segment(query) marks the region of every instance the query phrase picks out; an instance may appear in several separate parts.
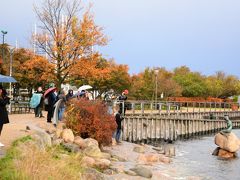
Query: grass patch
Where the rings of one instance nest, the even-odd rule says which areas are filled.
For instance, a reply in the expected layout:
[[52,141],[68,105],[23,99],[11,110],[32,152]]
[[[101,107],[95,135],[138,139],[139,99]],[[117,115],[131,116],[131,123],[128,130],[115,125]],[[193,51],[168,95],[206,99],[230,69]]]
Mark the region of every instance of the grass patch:
[[0,179],[12,180],[21,179],[26,179],[28,178],[24,177],[23,173],[18,171],[15,167],[14,160],[15,159],[19,158],[20,154],[20,152],[17,148],[17,146],[19,143],[23,143],[27,141],[31,140],[31,138],[30,136],[26,136],[13,142],[13,143],[10,149],[8,149],[6,154],[0,161]]
[[5,157],[0,160],[0,179],[13,180],[20,180],[43,179],[50,180],[81,179],[81,175],[83,171],[83,167],[81,167],[81,163],[82,155],[78,154],[71,153],[67,151],[61,146],[50,147],[45,150],[39,150],[39,149],[35,142],[30,136],[26,136],[26,137],[19,139],[13,143],[11,147],[7,152]]

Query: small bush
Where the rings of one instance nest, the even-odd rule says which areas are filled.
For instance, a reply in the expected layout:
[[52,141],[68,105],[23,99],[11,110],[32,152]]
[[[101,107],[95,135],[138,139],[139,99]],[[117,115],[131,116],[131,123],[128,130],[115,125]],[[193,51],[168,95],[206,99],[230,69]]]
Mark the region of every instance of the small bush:
[[82,100],[72,100],[70,105],[67,108],[65,112],[66,112],[66,123],[67,127],[72,129],[76,135],[80,135],[81,137],[86,138],[90,137],[95,139],[102,145],[107,145],[111,143],[112,137],[113,132],[116,130],[116,125],[115,120],[113,115],[108,114],[106,105],[100,101],[91,101],[84,99],[80,99]]

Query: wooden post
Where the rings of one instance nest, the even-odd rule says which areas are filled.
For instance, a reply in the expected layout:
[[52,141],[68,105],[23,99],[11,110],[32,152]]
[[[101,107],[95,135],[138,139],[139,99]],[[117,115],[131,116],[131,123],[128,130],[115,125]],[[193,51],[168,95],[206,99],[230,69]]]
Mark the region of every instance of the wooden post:
[[145,103],[141,102],[141,113],[143,116],[144,112],[144,104]]
[[132,113],[134,116],[135,112],[135,103],[132,103]]
[[163,119],[159,118],[160,123],[159,132],[159,139],[161,139],[162,135],[162,128],[163,130],[162,125],[162,120]]

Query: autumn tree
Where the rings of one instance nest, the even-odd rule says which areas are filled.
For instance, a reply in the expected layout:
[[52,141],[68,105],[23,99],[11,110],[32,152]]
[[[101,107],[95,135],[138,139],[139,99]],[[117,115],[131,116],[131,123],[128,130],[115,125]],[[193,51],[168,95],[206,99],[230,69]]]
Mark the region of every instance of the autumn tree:
[[[109,63],[106,59],[102,58],[101,57],[100,55],[96,54],[91,58],[82,58],[81,61],[77,61],[73,68],[72,67],[72,71],[69,73],[71,81],[73,81],[75,85],[79,86],[83,84],[89,84],[93,86],[95,90],[96,89],[99,89],[101,86],[101,81],[103,81],[109,78],[110,76],[110,72]],[[96,86],[94,85],[97,83],[98,83]]]
[[127,65],[120,64],[116,64],[112,59],[110,62],[109,60],[109,67],[108,69],[110,70],[109,75],[110,76],[101,83],[103,85],[101,88],[102,92],[106,91],[110,89],[114,90],[115,93],[119,93],[120,94],[124,89],[128,89],[130,88],[131,80],[130,76],[128,72],[129,69]]
[[[175,96],[181,96],[182,89],[181,88],[173,79],[173,73],[168,71],[164,68],[156,68],[158,69],[157,74],[156,74],[154,69],[146,68],[144,72],[138,74],[133,76],[132,79],[132,90],[133,96],[137,99],[145,99],[152,100],[154,99],[156,95],[156,91],[155,90],[157,89],[157,99],[161,99],[159,97],[162,92],[164,95],[164,97]],[[157,88],[156,87],[157,84]]]
[[218,73],[217,71],[214,77],[218,80],[216,81],[221,82],[221,88],[222,90],[221,93],[217,96],[223,98],[229,97],[234,95],[238,95],[240,93],[239,84],[240,83],[238,78],[235,76],[231,75],[227,75],[223,72],[219,71]]
[[94,55],[93,47],[99,45],[106,45],[107,39],[102,32],[102,28],[96,25],[94,21],[94,18],[91,14],[89,9],[81,14],[83,14],[81,20],[77,16],[81,9],[80,8],[80,1],[76,0],[46,0],[42,7],[40,8],[35,7],[35,11],[42,25],[40,27],[42,31],[38,34],[34,36],[34,41],[36,41],[38,47],[48,54],[50,62],[55,66],[54,74],[56,78],[56,84],[58,88],[68,79],[70,72],[74,71],[74,65],[79,61],[83,59],[91,59]]
[[144,70],[145,71],[133,76],[132,79],[131,89],[131,93],[134,98],[138,100],[153,100],[154,96],[155,88],[155,83],[154,79],[155,75],[154,76],[154,71],[149,68],[147,68]]
[[53,74],[54,70],[54,66],[48,62],[48,60],[41,56],[33,56],[32,58],[26,61],[21,65],[20,70],[21,74],[18,78],[21,83],[30,88],[36,88],[40,85],[44,87],[46,85],[51,82],[53,82],[55,81],[55,77]]
[[128,67],[127,65],[117,64],[112,60],[108,60],[104,58],[103,58],[99,55],[95,55],[93,58],[89,59],[81,59],[83,60],[77,62],[74,66],[75,71],[70,72],[71,77],[74,78],[74,82],[78,84],[78,85],[85,84],[89,84],[94,88],[92,89],[98,90],[100,94],[101,94],[111,89],[115,91],[113,92],[119,93],[123,91],[124,89],[128,89],[130,86],[130,76],[128,72]]
[[182,89],[180,85],[174,81],[173,77],[173,73],[169,71],[168,71],[164,68],[158,68],[157,81],[158,89],[157,87],[158,93],[157,91],[158,95],[162,93],[164,94],[164,97],[179,96],[183,95],[182,94]]

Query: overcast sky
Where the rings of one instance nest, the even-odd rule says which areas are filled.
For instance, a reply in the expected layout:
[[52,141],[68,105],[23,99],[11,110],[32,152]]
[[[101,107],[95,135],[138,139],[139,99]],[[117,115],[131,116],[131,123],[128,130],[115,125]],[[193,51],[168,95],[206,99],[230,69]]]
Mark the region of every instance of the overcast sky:
[[[185,65],[191,68],[191,70],[200,72],[206,75],[214,74],[217,71],[223,71],[240,77],[240,0],[85,0],[84,3],[93,2],[93,10],[97,24],[103,26],[105,33],[109,36],[110,40],[108,46],[99,49],[106,58],[114,58],[117,63],[128,64],[130,69],[130,73],[137,73],[144,70],[147,67],[164,67],[168,70],[172,70],[176,67]],[[30,47],[29,39],[36,19],[33,10],[33,6],[34,0],[8,0],[1,2],[0,17],[0,29],[9,31],[5,37],[7,43],[14,45],[17,38],[20,47]],[[41,0],[35,0],[37,2],[43,1]]]

